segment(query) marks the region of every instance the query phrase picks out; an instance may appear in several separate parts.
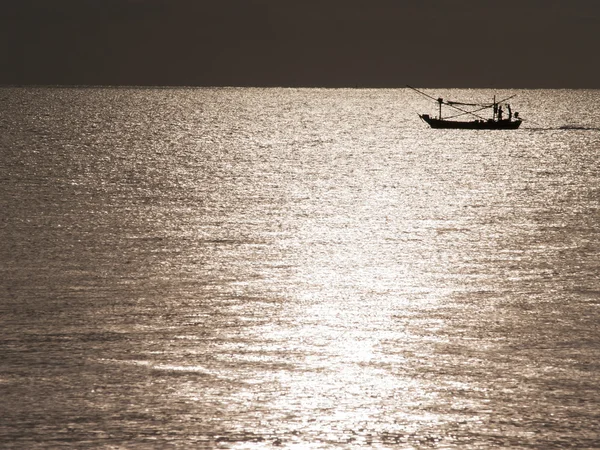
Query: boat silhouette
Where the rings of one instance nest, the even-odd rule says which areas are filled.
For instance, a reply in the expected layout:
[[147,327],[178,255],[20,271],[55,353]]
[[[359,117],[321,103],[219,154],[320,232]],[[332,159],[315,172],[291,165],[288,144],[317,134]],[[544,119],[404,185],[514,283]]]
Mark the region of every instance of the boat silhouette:
[[[494,97],[492,103],[468,103],[444,100],[443,98],[435,98],[413,87],[407,86],[411,89],[433,100],[438,103],[439,110],[437,118],[427,114],[418,114],[420,118],[432,128],[437,129],[467,129],[490,130],[513,130],[519,128],[522,122],[517,111],[513,114],[510,104],[505,102],[514,97],[514,95],[499,101]],[[442,105],[448,106],[459,113],[446,117],[442,117]],[[488,109],[492,110],[492,118],[484,118],[478,113]],[[454,118],[469,115],[475,118],[469,120],[453,120]],[[504,116],[505,107],[507,111],[507,117]],[[471,108],[466,109],[462,107]]]

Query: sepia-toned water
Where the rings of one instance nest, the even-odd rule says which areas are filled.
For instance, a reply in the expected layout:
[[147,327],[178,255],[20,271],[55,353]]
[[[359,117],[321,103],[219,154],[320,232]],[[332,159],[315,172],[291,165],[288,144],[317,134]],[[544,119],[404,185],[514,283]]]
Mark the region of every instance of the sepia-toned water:
[[600,448],[600,95],[600,91],[425,90],[431,96],[476,101],[517,94],[511,104],[526,120],[517,131],[431,130],[415,113],[436,113],[436,104],[410,90],[231,89],[1,88],[0,93],[0,448],[336,448]]

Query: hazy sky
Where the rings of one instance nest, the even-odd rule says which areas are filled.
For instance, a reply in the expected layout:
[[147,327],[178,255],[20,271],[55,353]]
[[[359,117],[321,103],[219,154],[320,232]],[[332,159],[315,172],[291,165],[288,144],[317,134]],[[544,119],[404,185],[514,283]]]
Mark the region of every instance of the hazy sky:
[[600,88],[600,0],[212,0],[0,0],[0,84],[76,84],[294,86],[360,86],[391,87],[409,84],[425,87],[549,87]]

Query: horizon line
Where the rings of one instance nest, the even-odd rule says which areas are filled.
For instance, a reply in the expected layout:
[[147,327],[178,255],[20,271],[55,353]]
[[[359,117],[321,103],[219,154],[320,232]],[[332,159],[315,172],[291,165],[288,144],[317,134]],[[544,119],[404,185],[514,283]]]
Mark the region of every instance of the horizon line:
[[[0,88],[23,88],[27,87],[34,88],[135,88],[139,89],[148,88],[152,88],[156,89],[160,88],[169,89],[177,88],[186,89],[235,89],[239,88],[258,89],[352,89],[358,90],[363,89],[368,90],[403,89],[411,89],[407,85],[397,86],[339,85],[340,86],[322,85],[234,85],[169,84],[162,85],[146,84],[75,84],[50,83],[48,84],[26,83],[0,83]],[[600,87],[515,87],[493,86],[413,86],[422,89],[485,89],[508,90],[600,90]]]

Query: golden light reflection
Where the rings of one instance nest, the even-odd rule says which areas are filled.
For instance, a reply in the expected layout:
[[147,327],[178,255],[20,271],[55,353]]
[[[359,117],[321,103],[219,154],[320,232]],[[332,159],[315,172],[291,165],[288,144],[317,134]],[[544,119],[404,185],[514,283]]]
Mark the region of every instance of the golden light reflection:
[[[459,132],[422,128],[411,109],[422,109],[400,90],[8,88],[3,93],[3,142],[5,146],[3,181],[3,282],[0,440],[24,446],[93,444],[97,446],[224,448],[465,448],[595,446],[597,426],[598,294],[598,91],[522,91],[526,106],[522,112],[545,123],[508,134]],[[466,97],[485,93],[465,90]]]
[[[531,178],[516,180],[512,175],[525,160],[514,158],[517,141],[510,135],[498,149],[496,138],[484,133],[466,138],[450,133],[431,134],[386,123],[377,126],[378,140],[350,125],[359,103],[346,103],[346,95],[319,107],[317,95],[293,114],[285,111],[271,116],[253,117],[247,111],[278,108],[265,93],[232,102],[243,117],[221,129],[228,132],[201,142],[218,156],[203,151],[196,163],[180,174],[206,203],[179,211],[190,223],[172,233],[185,233],[186,273],[208,282],[199,294],[191,290],[190,303],[205,313],[194,318],[193,327],[179,335],[180,355],[148,367],[179,379],[177,393],[187,401],[214,407],[215,422],[245,440],[260,434],[285,445],[336,447],[340,445],[435,445],[441,442],[452,444],[455,435],[475,424],[483,424],[492,412],[488,400],[495,395],[492,382],[512,370],[502,353],[503,341],[494,335],[522,313],[518,311],[507,321],[504,293],[516,284],[533,282],[540,273],[539,267],[521,268],[525,260],[565,250],[565,246],[531,245],[523,250],[539,227],[528,215],[537,208],[530,201]],[[512,210],[515,201],[524,203],[521,214]],[[217,181],[204,192],[211,178]],[[193,177],[199,167],[203,177]],[[382,112],[390,102],[381,102]],[[364,93],[378,98],[380,93]]]

